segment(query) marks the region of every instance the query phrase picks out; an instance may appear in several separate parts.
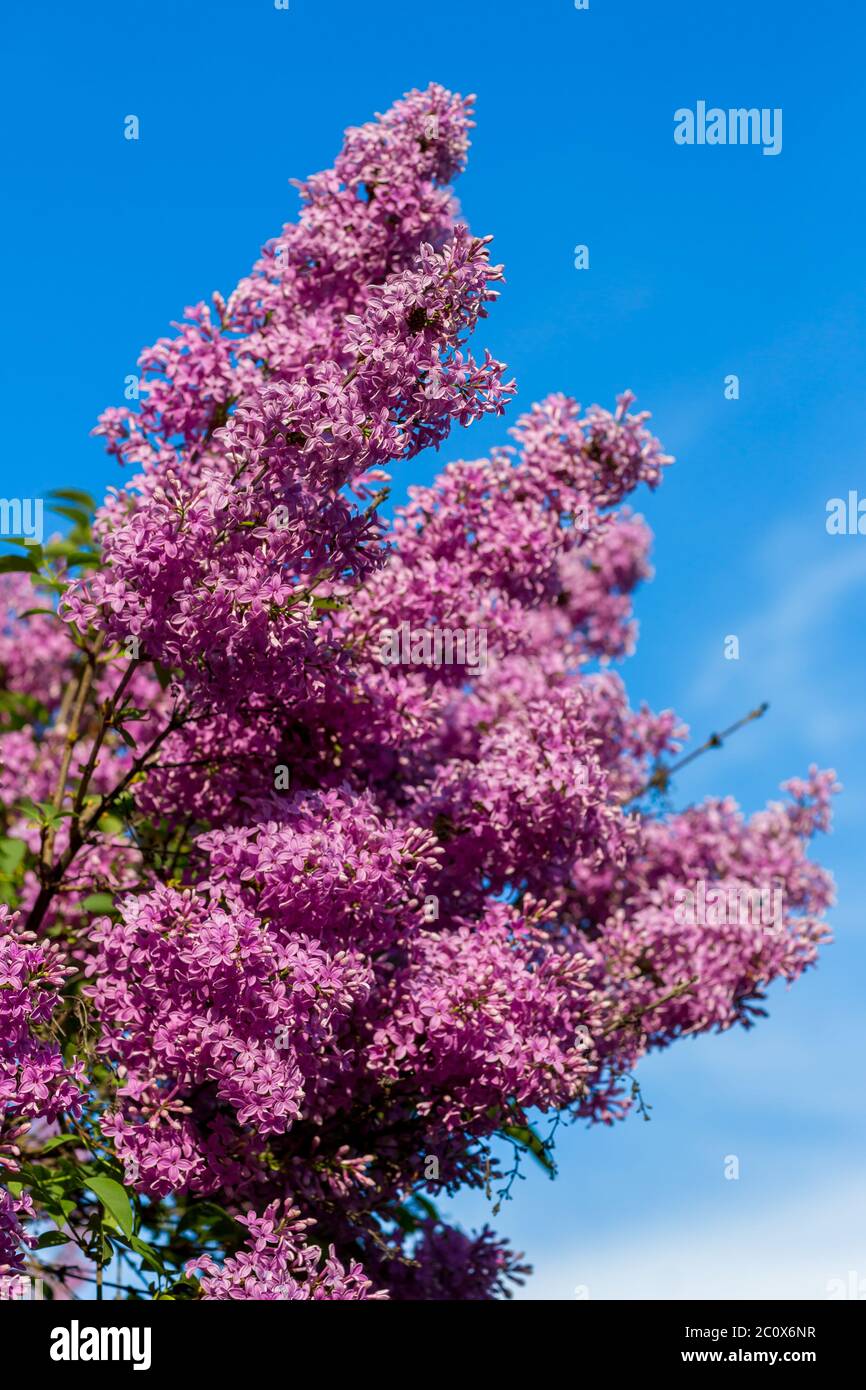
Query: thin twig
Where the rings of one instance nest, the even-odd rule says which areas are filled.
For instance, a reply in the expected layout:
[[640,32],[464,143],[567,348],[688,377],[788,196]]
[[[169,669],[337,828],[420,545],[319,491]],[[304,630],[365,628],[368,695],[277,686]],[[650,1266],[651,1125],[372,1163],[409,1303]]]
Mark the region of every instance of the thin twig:
[[722,748],[724,740],[751,722],[763,716],[769,707],[768,701],[763,703],[719,734],[714,733],[701,745],[683,758],[667,767],[660,764],[656,767],[648,781],[637,791],[622,799],[620,805],[627,805],[640,798],[647,792],[654,789],[666,790],[672,776],[701,755],[711,749]]
[[[81,719],[95,674],[96,660],[104,640],[104,634],[99,634],[93,651],[87,650],[85,663],[79,675],[78,688],[65,738],[64,749],[52,801],[53,808],[57,812],[61,811],[66,791],[66,784],[75,746],[79,737]],[[40,852],[40,863],[44,871],[50,869],[56,831],[56,822],[45,827],[42,837]]]
[[608,1037],[613,1033],[638,1021],[646,1015],[672,999],[677,998],[690,991],[693,985],[699,981],[700,976],[693,976],[692,978],[679,984],[653,1002],[643,1007],[629,1012],[614,1021],[602,1032],[601,1037]]
[[100,721],[86,765],[82,773],[78,789],[73,804],[74,819],[76,823],[80,817],[91,778],[106,734],[115,716],[119,702],[135,670],[140,663],[140,659],[132,658],[112,697],[104,704],[100,712]]

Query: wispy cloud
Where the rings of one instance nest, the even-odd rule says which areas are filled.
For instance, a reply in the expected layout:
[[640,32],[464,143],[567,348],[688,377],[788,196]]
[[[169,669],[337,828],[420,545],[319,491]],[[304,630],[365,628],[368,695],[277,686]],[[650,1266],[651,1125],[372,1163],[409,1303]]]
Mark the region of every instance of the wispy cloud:
[[[648,1225],[604,1244],[588,1241],[545,1261],[518,1297],[529,1300],[574,1300],[586,1288],[590,1299],[826,1299],[831,1279],[848,1282],[850,1270],[866,1285],[866,1184],[861,1173],[834,1174],[821,1189],[798,1192],[773,1209],[735,1209],[730,1216],[705,1218],[700,1212],[678,1225]],[[738,1203],[737,1183],[730,1183],[732,1210]]]
[[[753,583],[761,596],[758,607],[744,623],[733,621],[731,630],[740,640],[740,661],[724,661],[720,643],[706,658],[687,691],[687,704],[697,710],[718,708],[719,681],[741,685],[751,694],[756,688],[774,704],[774,719],[795,728],[815,745],[815,753],[827,755],[863,726],[859,699],[852,698],[852,681],[863,680],[862,668],[857,671],[853,638],[861,629],[866,572],[866,539],[847,537],[806,537],[802,524],[778,526],[757,556]],[[741,745],[740,756],[748,756],[748,749]]]

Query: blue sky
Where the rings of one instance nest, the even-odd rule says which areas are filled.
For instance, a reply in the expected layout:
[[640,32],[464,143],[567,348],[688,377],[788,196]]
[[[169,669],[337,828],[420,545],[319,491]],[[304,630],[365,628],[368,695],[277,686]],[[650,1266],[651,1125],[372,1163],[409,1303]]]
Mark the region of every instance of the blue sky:
[[[656,496],[637,499],[654,530],[656,579],[639,594],[640,649],[623,670],[632,699],[676,708],[700,740],[766,698],[769,716],[680,776],[677,801],[730,792],[753,810],[812,762],[835,767],[844,785],[834,835],[818,847],[839,882],[835,945],[795,990],[771,992],[771,1017],[750,1034],[701,1039],[649,1060],[638,1073],[653,1116],[601,1131],[562,1131],[557,1183],[530,1173],[497,1219],[538,1270],[527,1297],[677,1296],[823,1297],[829,1278],[866,1277],[863,1080],[864,868],[860,831],[866,809],[863,613],[866,537],[826,535],[826,501],[866,487],[864,409],[862,12],[841,0],[814,5],[733,0],[721,7],[594,0],[581,12],[568,0],[499,3],[293,0],[285,13],[264,0],[172,0],[73,7],[53,1],[8,15],[3,124],[7,157],[3,492],[83,485],[99,495],[120,473],[87,435],[101,407],[118,402],[140,348],[160,336],[185,305],[233,285],[297,205],[287,181],[330,165],[344,130],[430,79],[478,97],[478,127],[458,195],[473,230],[492,233],[509,282],[477,342],[509,362],[521,389],[514,413],[553,389],[607,405],[630,386],[677,461]],[[771,159],[755,147],[675,146],[673,111],[697,104],[783,109],[783,152]],[[486,422],[394,482],[428,481],[448,457],[479,456],[504,433],[503,422]],[[490,1214],[472,1195],[453,1202],[452,1212],[476,1224]],[[740,636],[740,661],[722,659],[725,635]],[[141,140],[123,140],[125,115],[139,115]],[[574,270],[575,244],[590,246],[590,270]],[[740,1181],[723,1179],[726,1154],[739,1155]],[[740,376],[740,400],[724,400],[726,374]]]

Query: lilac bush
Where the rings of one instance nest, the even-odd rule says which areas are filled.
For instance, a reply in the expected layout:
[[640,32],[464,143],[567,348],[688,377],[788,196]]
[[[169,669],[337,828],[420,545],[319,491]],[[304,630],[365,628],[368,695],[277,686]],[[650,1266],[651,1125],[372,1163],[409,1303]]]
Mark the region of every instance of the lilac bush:
[[[380,513],[392,475],[407,481],[414,456],[488,414],[501,414],[516,390],[498,359],[467,344],[497,298],[503,277],[489,243],[462,226],[449,184],[465,165],[473,103],[432,85],[348,134],[334,168],[299,184],[300,217],[271,241],[233,294],[189,307],[172,334],[141,354],[140,400],[103,413],[97,431],[130,476],[91,517],[86,495],[68,489],[54,498],[73,530],[2,564],[0,934],[0,1272],[36,1268],[55,1288],[101,1286],[107,1265],[152,1297],[226,1299],[486,1299],[506,1295],[529,1271],[489,1228],[467,1235],[442,1220],[441,1201],[467,1185],[505,1198],[521,1160],[553,1166],[547,1121],[615,1122],[633,1106],[638,1059],[682,1036],[752,1024],[773,979],[795,980],[816,958],[833,885],[805,853],[812,834],[827,829],[835,775],[813,768],[764,811],[747,819],[728,798],[673,811],[668,784],[687,732],[672,711],[633,710],[611,663],[634,650],[633,592],[648,576],[649,529],[625,502],[641,485],[655,490],[671,462],[626,391],[610,411],[557,394],[530,408],[488,459],[453,463],[384,522]],[[781,912],[719,913],[720,902],[765,903],[770,885]],[[679,908],[698,884],[717,912],[690,917]],[[406,632],[410,659],[382,660],[383,640]],[[483,634],[484,661],[460,660],[466,633]]]

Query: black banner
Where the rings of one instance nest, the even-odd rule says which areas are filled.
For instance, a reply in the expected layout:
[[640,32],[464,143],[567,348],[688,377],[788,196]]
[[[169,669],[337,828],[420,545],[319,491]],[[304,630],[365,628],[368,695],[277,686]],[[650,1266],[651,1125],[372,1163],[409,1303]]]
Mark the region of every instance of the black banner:
[[823,1375],[846,1366],[859,1367],[864,1318],[858,1301],[816,1302],[584,1301],[540,1308],[538,1303],[440,1304],[419,1314],[417,1305],[377,1302],[359,1311],[339,1302],[310,1315],[298,1300],[290,1308],[279,1302],[48,1302],[37,1298],[0,1302],[0,1336],[8,1369],[10,1352],[17,1369],[61,1384],[73,1366],[78,1375],[106,1371],[164,1375],[178,1371],[224,1373],[236,1362],[263,1374],[269,1361],[279,1359],[288,1373],[293,1356],[323,1355],[329,1378],[343,1357],[348,1370],[375,1338],[380,1355],[386,1346],[406,1351],[405,1374],[415,1374],[419,1348],[424,1371],[433,1365],[437,1347],[452,1358],[461,1345],[460,1362],[469,1370],[482,1354],[493,1370],[500,1361],[512,1374],[515,1362],[531,1365],[567,1355],[576,1376],[588,1356],[597,1377],[599,1361],[618,1380],[625,1374],[698,1370],[708,1367],[784,1370],[806,1368]]

